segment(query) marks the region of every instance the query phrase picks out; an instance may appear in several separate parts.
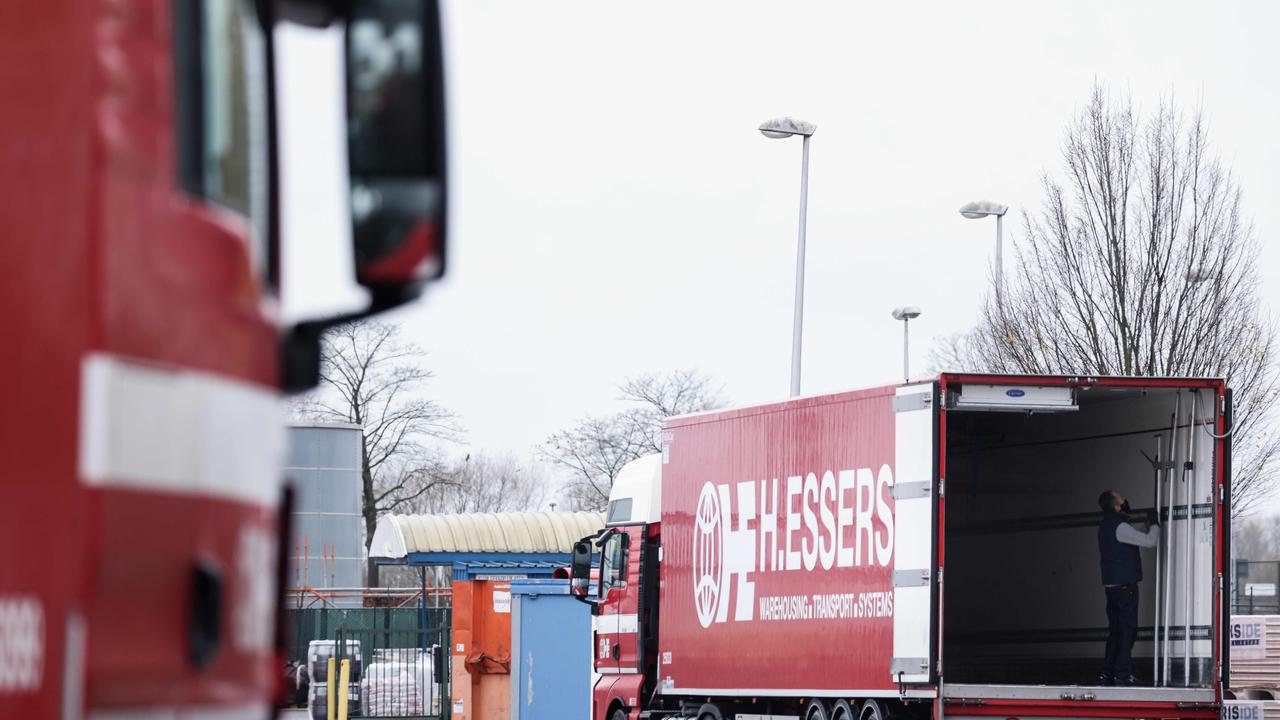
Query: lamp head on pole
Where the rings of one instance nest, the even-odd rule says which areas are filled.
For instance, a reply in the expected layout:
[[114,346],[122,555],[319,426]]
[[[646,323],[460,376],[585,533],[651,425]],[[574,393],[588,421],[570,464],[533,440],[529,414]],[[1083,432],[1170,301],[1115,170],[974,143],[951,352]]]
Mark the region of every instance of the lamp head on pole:
[[903,306],[894,309],[891,314],[895,320],[906,321],[917,318],[921,315],[921,311],[919,307],[913,306]]
[[989,201],[975,201],[962,206],[959,211],[962,216],[969,219],[978,219],[989,216],[1003,216],[1009,208],[1005,205]]
[[816,124],[794,119],[790,117],[782,117],[764,121],[758,128],[762,134],[769,138],[776,139],[782,139],[792,136],[810,137],[816,132]]

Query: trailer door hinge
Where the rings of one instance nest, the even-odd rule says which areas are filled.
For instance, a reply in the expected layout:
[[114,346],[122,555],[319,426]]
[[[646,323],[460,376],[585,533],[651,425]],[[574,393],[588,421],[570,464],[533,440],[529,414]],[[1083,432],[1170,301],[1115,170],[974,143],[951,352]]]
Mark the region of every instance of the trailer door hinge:
[[930,578],[930,571],[927,569],[912,569],[908,570],[895,570],[892,577],[893,581],[893,587],[898,588],[928,586]]
[[929,497],[931,493],[931,484],[927,481],[920,481],[916,482],[909,482],[892,485],[891,494],[895,500],[905,500],[923,498]]
[[895,413],[909,412],[926,409],[931,406],[933,401],[932,392],[924,392],[895,396],[892,401],[892,406]]

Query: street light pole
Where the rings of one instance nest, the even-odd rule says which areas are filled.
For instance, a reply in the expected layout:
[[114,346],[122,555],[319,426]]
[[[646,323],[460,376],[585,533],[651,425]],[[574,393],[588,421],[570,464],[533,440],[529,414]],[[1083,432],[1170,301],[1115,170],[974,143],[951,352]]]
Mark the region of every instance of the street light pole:
[[802,141],[802,167],[795,289],[790,386],[790,395],[794,397],[800,395],[803,322],[804,285],[806,237],[809,147],[810,136],[805,135]]
[[910,377],[909,368],[909,321],[920,316],[921,312],[920,308],[913,306],[905,306],[896,308],[892,312],[892,317],[903,322],[903,371],[904,381],[909,381]]
[[904,381],[908,381],[910,376],[909,369],[909,319],[903,318],[903,371]]
[[1003,272],[1002,249],[1002,236],[1003,214],[996,215],[997,232],[996,255],[996,270],[997,287],[1001,292],[1003,288]]
[[995,216],[997,220],[996,257],[995,261],[996,267],[996,286],[998,298],[1002,292],[1003,283],[1002,238],[1003,217],[1007,210],[1007,206],[989,201],[975,201],[962,206],[959,211],[962,216],[969,219],[978,219],[990,216]]
[[808,182],[809,141],[816,128],[815,124],[784,117],[764,122],[758,128],[763,135],[772,139],[783,139],[797,135],[802,137],[802,164],[795,292],[790,383],[790,396],[800,395],[801,362],[803,325],[803,311]]

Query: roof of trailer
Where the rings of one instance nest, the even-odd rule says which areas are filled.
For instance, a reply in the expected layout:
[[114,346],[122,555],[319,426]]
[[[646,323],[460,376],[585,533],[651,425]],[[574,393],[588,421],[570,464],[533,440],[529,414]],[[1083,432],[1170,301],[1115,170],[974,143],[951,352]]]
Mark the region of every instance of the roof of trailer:
[[940,373],[936,376],[914,380],[912,382],[926,382],[941,378],[951,380],[986,381],[996,384],[1025,384],[1040,383],[1087,386],[1101,385],[1135,387],[1207,387],[1225,384],[1225,379],[1221,377],[1204,376],[1188,377],[1166,376],[1129,376],[1121,375],[1053,374],[1043,375],[966,372],[953,371]]
[[370,557],[387,558],[403,558],[412,553],[439,552],[569,553],[577,540],[597,532],[604,527],[604,515],[597,512],[512,512],[508,513],[478,513],[439,515],[386,515],[379,518],[369,552]]
[[732,408],[717,409],[666,418],[664,426],[677,427],[737,417],[763,414],[798,407],[813,407],[862,398],[893,395],[899,387],[930,384],[945,377],[948,381],[987,382],[994,384],[1037,384],[1099,386],[1156,387],[1220,387],[1226,384],[1224,379],[1213,377],[1182,378],[1178,377],[1131,376],[1045,375],[1027,375],[968,372],[943,372],[938,374],[915,377],[907,381],[821,394],[805,395]]
[[[730,408],[717,409],[665,418],[665,426],[681,426],[736,417],[770,413],[796,407],[813,407],[856,399],[881,396],[888,397],[893,395],[899,385],[895,384],[864,388],[825,394],[802,396]],[[935,378],[931,377],[924,380],[913,380],[902,385],[922,383],[931,383]]]

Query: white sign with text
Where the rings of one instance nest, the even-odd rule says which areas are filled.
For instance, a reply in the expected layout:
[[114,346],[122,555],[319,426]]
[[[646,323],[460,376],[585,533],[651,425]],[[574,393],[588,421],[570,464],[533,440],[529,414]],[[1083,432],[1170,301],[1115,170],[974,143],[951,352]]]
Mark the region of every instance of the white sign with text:
[[1267,643],[1265,618],[1258,616],[1233,616],[1229,630],[1231,660],[1253,660],[1266,658],[1266,649]]

